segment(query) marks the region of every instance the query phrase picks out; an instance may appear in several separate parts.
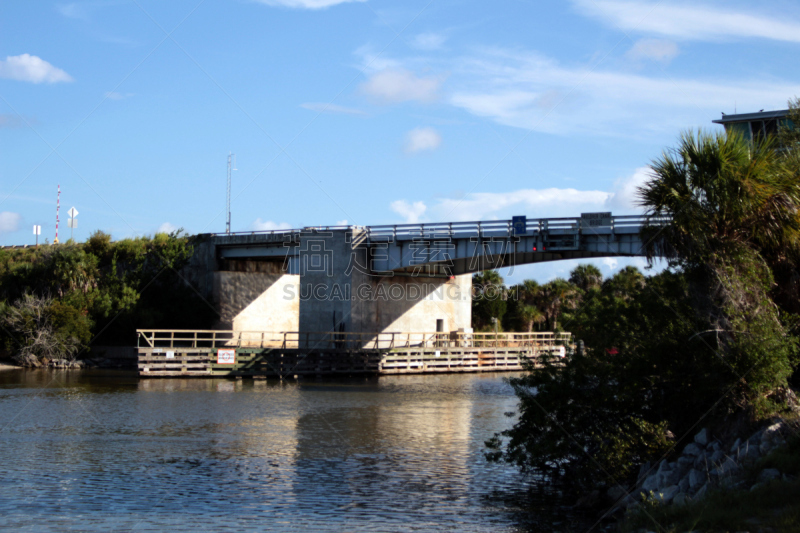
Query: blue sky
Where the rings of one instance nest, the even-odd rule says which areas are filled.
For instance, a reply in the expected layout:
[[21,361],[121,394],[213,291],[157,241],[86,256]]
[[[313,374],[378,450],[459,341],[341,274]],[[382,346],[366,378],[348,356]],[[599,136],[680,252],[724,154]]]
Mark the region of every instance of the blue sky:
[[[233,177],[232,226],[235,231],[348,223],[362,225],[413,222],[577,215],[583,211],[635,212],[633,190],[647,177],[646,165],[688,128],[718,128],[709,122],[724,113],[779,109],[800,92],[800,4],[790,2],[575,0],[555,2],[422,0],[207,0],[203,1],[97,0],[76,2],[3,2],[0,12],[0,244],[33,243],[32,224],[42,225],[42,239],[54,237],[56,187],[62,185],[60,237],[68,236],[65,211],[74,205],[79,211],[77,241],[99,228],[119,238],[181,227],[191,233],[224,231],[226,159],[230,150],[238,156]],[[518,268],[511,278],[562,276],[573,264]],[[609,272],[629,262],[609,260],[597,263]]]

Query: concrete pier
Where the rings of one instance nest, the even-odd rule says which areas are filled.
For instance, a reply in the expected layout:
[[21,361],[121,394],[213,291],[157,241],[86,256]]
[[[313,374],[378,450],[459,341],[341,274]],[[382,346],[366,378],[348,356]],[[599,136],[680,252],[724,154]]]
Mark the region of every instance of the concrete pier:
[[[379,332],[386,331],[420,332],[441,330],[445,332],[467,330],[471,327],[471,274],[458,275],[385,271],[377,272],[369,269],[375,253],[362,240],[363,230],[354,227],[322,231],[310,230],[285,236],[287,240],[262,244],[271,254],[256,257],[250,236],[235,236],[225,239],[209,239],[199,242],[186,276],[219,312],[217,327],[222,330],[245,331]],[[229,257],[225,251],[232,248],[237,250],[238,257]]]

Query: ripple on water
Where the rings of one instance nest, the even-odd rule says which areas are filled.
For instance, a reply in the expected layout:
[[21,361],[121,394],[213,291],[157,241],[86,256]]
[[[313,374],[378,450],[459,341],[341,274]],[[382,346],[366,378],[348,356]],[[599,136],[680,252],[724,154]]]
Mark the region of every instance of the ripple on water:
[[511,467],[486,464],[481,455],[484,440],[511,422],[502,414],[516,405],[513,393],[499,375],[407,376],[328,382],[291,383],[206,380],[137,380],[130,375],[107,373],[98,376],[88,372],[66,378],[45,372],[13,372],[0,375],[0,421],[5,427],[0,436],[0,509],[6,529],[69,531],[125,530],[222,531],[278,530],[361,531],[512,531],[518,529],[518,504],[498,501],[496,494],[513,493],[526,483]]

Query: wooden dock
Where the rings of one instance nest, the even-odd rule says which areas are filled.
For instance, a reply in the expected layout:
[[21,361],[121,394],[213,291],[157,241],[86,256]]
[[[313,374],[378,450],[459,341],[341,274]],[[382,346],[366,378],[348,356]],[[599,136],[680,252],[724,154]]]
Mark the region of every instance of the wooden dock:
[[226,377],[289,378],[301,376],[364,374],[411,374],[451,372],[489,372],[522,370],[524,359],[534,360],[542,354],[563,354],[571,343],[571,335],[567,333],[433,333],[245,332],[210,330],[138,330],[138,367],[140,377]]

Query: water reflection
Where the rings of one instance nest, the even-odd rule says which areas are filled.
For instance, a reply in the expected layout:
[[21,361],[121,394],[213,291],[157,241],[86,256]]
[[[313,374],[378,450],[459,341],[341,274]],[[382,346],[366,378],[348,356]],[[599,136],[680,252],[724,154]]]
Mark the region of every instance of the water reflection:
[[46,530],[167,529],[253,530],[402,531],[409,530],[510,531],[518,529],[517,509],[496,495],[513,493],[526,483],[512,468],[484,463],[481,454],[483,440],[510,423],[503,413],[515,408],[515,397],[499,375],[398,376],[330,382],[300,382],[175,379],[138,380],[134,375],[110,371],[10,371],[0,373],[0,508],[8,528]]

